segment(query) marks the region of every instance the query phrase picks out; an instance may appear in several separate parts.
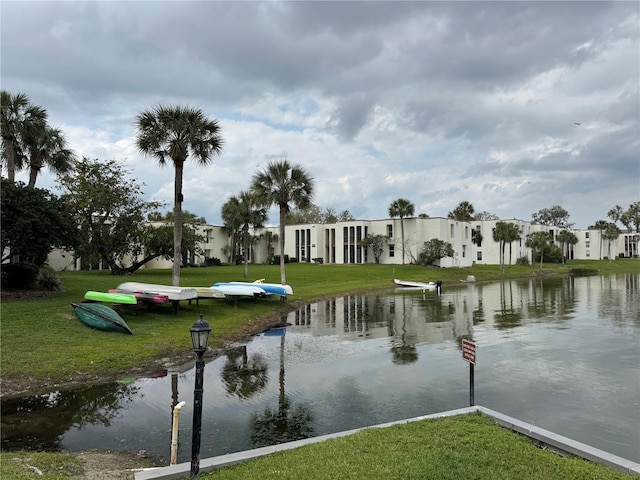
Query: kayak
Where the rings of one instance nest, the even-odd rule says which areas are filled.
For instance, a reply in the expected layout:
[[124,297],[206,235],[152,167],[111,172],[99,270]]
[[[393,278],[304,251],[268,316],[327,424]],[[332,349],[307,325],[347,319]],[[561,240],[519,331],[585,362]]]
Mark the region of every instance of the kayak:
[[111,293],[116,293],[132,295],[136,298],[138,302],[159,304],[168,303],[169,301],[169,297],[168,295],[143,292],[129,292],[121,291],[116,289],[112,289],[108,291]]
[[87,291],[84,296],[84,299],[96,302],[106,302],[120,304],[137,304],[137,300],[135,296],[130,294],[123,293],[117,292],[109,292]]
[[82,323],[92,328],[107,332],[116,332],[133,334],[133,332],[119,314],[112,309],[105,305],[100,303],[82,303],[78,304],[72,303],[76,315]]

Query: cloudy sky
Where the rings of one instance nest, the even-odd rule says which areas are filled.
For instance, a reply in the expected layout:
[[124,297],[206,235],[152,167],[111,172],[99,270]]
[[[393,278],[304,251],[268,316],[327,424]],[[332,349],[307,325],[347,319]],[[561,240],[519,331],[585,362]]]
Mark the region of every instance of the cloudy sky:
[[[173,203],[173,169],[135,151],[135,115],[163,103],[197,107],[220,122],[225,151],[206,169],[188,160],[184,176],[185,209],[220,225],[220,206],[232,195],[248,188],[254,172],[283,157],[306,168],[315,179],[316,205],[349,211],[358,219],[387,218],[390,202],[402,197],[414,202],[416,215],[445,216],[462,200],[502,218],[530,220],[532,213],[558,204],[567,209],[576,228],[587,228],[618,203],[625,209],[640,198],[640,3],[636,2],[344,2],[270,2],[162,1],[45,2],[3,0],[1,7],[1,88],[14,93],[23,92],[49,112],[50,123],[63,129],[78,156],[124,161],[145,192],[145,198]],[[36,186],[53,188],[55,177],[45,173]],[[278,223],[273,209],[269,224]]]

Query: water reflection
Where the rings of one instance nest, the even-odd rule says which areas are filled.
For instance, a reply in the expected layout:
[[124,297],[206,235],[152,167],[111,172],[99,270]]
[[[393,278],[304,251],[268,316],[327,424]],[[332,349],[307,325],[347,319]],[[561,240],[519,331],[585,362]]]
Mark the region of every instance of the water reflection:
[[[413,291],[373,295],[351,295],[308,305],[282,316],[281,321],[291,326],[261,335],[246,344],[238,345],[205,366],[205,390],[201,454],[202,458],[246,449],[466,406],[468,402],[468,365],[461,360],[460,344],[463,337],[478,343],[478,364],[476,368],[476,402],[632,460],[640,460],[640,349],[640,274],[576,277],[499,282],[448,288],[442,293]],[[86,449],[145,450],[161,462],[169,458],[172,407],[182,400],[188,404],[181,412],[180,439],[190,439],[194,376],[190,365],[163,378],[139,380],[132,385],[113,384],[2,401],[2,449],[9,450],[23,448],[73,451]],[[189,444],[179,446],[178,462],[189,460]]]
[[138,390],[137,386],[114,383],[106,385],[89,387],[83,389],[67,391],[55,391],[45,394],[20,398],[9,399],[2,402],[1,430],[2,434],[2,448],[7,450],[20,449],[32,449],[54,451],[63,449],[63,434],[71,428],[81,429],[88,425],[100,425],[108,428],[118,412],[136,397]]
[[269,336],[278,336],[280,340],[279,385],[278,407],[267,406],[264,411],[252,414],[251,425],[252,429],[251,438],[254,448],[278,444],[308,438],[313,436],[312,417],[310,409],[304,404],[295,405],[285,392],[285,342],[286,328],[279,328],[265,334]]

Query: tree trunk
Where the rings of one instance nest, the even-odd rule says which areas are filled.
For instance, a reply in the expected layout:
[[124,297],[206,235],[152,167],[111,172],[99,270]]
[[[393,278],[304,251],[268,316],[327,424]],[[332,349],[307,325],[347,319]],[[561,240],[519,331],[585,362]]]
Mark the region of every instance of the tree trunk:
[[249,242],[248,223],[243,228],[243,239],[244,253],[243,257],[244,263],[244,279],[246,280],[248,277],[248,252]]
[[405,249],[404,238],[404,234],[403,217],[400,217],[401,227],[401,231],[402,251],[402,264],[406,263],[405,262]]
[[182,201],[183,165],[183,161],[178,160],[174,160],[175,164],[174,198],[174,255],[172,275],[172,286],[180,286],[180,268],[182,261],[181,245],[182,241]]
[[14,139],[11,137],[3,137],[5,144],[5,149],[7,160],[7,166],[8,180],[15,183],[15,175],[16,169],[15,158]]
[[33,159],[30,165],[30,171],[28,187],[33,188],[35,187],[36,180],[39,173],[43,165],[42,159]]
[[285,241],[285,221],[287,205],[282,203],[280,206],[280,222],[279,229],[280,235],[279,239],[280,247],[280,264],[281,284],[286,286],[285,263],[284,253]]

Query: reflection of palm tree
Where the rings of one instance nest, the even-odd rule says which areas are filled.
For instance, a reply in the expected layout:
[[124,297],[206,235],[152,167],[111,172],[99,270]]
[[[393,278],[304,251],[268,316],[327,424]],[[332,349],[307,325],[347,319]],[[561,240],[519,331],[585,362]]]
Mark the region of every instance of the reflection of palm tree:
[[392,359],[392,363],[401,365],[415,363],[418,359],[418,353],[415,344],[408,343],[406,339],[407,330],[406,327],[406,296],[403,296],[402,330],[399,341],[395,336],[395,332],[392,332],[393,337],[391,347]]
[[242,399],[247,399],[263,389],[268,384],[267,366],[263,358],[259,355],[253,355],[251,361],[248,360],[246,344],[236,349],[231,349],[226,353],[227,361],[222,370],[222,379],[226,389],[230,395],[235,395]]
[[311,413],[306,405],[291,406],[291,400],[285,395],[285,382],[284,349],[285,336],[284,331],[281,337],[280,354],[279,397],[278,410],[268,406],[262,414],[254,413],[252,420],[252,430],[251,439],[255,447],[266,446],[298,440],[311,437],[314,433],[311,424],[312,418]]
[[522,313],[514,309],[513,302],[512,283],[509,282],[510,291],[509,294],[509,306],[507,303],[505,288],[505,282],[500,282],[500,310],[495,316],[498,328],[512,328],[520,325],[522,320]]

